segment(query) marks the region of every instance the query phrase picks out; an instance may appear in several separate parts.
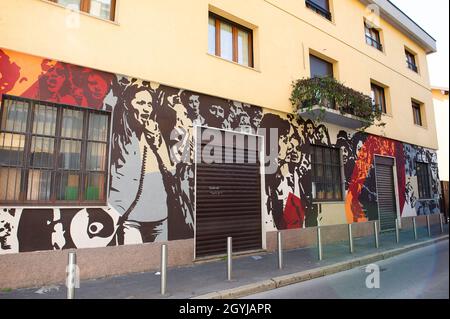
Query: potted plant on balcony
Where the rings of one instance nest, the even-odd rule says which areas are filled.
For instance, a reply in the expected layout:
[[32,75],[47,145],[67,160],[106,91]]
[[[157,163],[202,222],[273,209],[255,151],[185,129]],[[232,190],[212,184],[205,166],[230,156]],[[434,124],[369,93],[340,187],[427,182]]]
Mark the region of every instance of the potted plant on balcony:
[[381,121],[382,112],[378,108],[374,106],[371,97],[345,86],[332,77],[312,78],[301,79],[293,82],[292,87],[293,87],[290,100],[297,114],[301,113],[304,114],[309,113],[309,117],[318,122],[322,122],[325,117],[326,112],[332,111],[348,118],[358,120],[361,124],[359,129],[364,130],[371,126],[383,126],[386,124]]

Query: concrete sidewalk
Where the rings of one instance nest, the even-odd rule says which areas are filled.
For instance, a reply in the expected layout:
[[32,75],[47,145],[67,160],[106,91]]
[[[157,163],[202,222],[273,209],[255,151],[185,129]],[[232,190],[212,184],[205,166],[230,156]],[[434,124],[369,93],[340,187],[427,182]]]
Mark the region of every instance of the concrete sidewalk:
[[[131,299],[136,298],[143,299],[180,298],[236,298],[290,284],[337,272],[342,271],[388,258],[425,245],[429,245],[440,240],[448,240],[448,225],[444,225],[444,234],[441,234],[439,225],[432,225],[432,239],[428,237],[427,228],[418,228],[418,240],[415,242],[412,230],[402,230],[400,234],[400,244],[395,243],[395,232],[383,233],[379,236],[380,248],[376,250],[373,236],[354,239],[354,253],[350,255],[348,242],[342,242],[323,246],[323,261],[318,260],[317,246],[293,250],[284,252],[284,270],[277,270],[277,253],[267,253],[255,256],[246,256],[233,258],[233,280],[229,282],[226,278],[226,260],[207,262],[185,267],[173,268],[168,270],[167,295],[162,297],[159,293],[160,289],[160,278],[159,273],[151,272],[82,281],[81,286],[76,292],[76,299]],[[0,291],[0,299],[66,299],[66,289],[65,285]]]

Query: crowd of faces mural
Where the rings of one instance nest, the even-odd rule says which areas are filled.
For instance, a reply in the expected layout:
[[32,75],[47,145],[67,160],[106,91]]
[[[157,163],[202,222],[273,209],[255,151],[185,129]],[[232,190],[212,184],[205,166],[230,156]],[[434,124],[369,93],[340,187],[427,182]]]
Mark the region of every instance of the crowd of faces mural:
[[265,175],[265,188],[263,192],[266,229],[289,229],[316,226],[320,220],[312,194],[311,169],[311,145],[341,148],[345,184],[343,198],[347,223],[378,219],[377,194],[373,161],[375,154],[395,157],[396,161],[400,208],[403,216],[430,214],[439,210],[436,199],[423,200],[417,199],[417,181],[414,163],[418,160],[431,164],[433,193],[437,194],[439,188],[436,153],[430,150],[359,132],[338,131],[331,134],[326,126],[291,115],[272,113],[259,107],[173,88],[120,75],[116,75],[0,49],[0,94],[7,94],[58,103],[112,111],[111,151],[108,206],[95,208],[32,208],[6,207],[0,208],[0,253],[9,253],[44,250],[111,246],[193,238],[195,201],[194,126],[200,126],[264,134],[265,148],[269,161],[277,167]]

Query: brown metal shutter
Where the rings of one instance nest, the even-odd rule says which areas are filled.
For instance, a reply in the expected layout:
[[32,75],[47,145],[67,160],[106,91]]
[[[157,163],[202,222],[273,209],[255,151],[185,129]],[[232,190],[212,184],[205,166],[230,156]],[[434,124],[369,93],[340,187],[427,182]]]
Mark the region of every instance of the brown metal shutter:
[[395,229],[395,221],[397,217],[395,192],[393,171],[394,159],[390,158],[375,156],[376,172],[376,179],[378,199],[379,218],[381,230],[388,230]]
[[[225,148],[221,143],[222,157],[222,163],[214,163],[208,164],[204,162],[212,157],[203,152],[204,147],[211,141],[207,139],[202,141],[197,150],[196,193],[196,258],[200,257],[225,254],[226,250],[226,237],[233,236],[233,252],[258,249],[262,248],[261,217],[261,188],[260,165],[258,153],[258,142],[255,146],[248,145],[248,136],[240,134],[245,140],[244,148],[237,143]],[[224,163],[225,157],[232,158],[232,163]],[[221,131],[223,142],[226,134],[237,134]],[[203,155],[200,162],[199,154]],[[239,163],[240,159],[244,163]]]

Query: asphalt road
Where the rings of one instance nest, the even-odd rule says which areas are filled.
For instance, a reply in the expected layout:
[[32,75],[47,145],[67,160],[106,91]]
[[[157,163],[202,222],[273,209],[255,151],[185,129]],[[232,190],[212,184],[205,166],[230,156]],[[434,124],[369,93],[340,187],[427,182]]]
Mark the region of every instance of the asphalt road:
[[385,260],[377,263],[379,267],[379,288],[367,288],[366,283],[367,276],[371,276],[368,281],[372,284],[376,283],[373,273],[366,272],[366,266],[324,277],[249,296],[244,299],[449,299],[449,241],[445,240],[436,244]]

